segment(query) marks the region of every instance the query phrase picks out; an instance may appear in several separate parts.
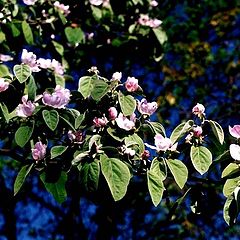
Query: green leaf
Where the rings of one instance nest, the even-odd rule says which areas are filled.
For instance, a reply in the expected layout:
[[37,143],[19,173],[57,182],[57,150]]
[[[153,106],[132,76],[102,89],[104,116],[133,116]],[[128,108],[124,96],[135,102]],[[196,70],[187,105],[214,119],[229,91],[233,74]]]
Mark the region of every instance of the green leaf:
[[23,126],[19,127],[15,134],[15,138],[16,144],[20,146],[20,147],[24,147],[28,141],[29,141],[31,137],[33,132],[33,127],[34,129],[33,125],[31,126]]
[[233,163],[231,163],[223,170],[221,178],[222,176],[222,178],[226,177],[230,177],[235,174],[239,172],[240,169],[239,164]]
[[183,188],[187,180],[188,176],[188,170],[184,163],[181,161],[176,159],[172,160],[173,159],[169,159],[165,161],[172,174],[176,182],[181,189]]
[[4,64],[0,64],[0,77],[10,76],[11,75],[9,70],[7,66]]
[[166,135],[164,127],[158,122],[156,122],[146,121],[148,125],[149,125],[152,130],[154,134],[154,135],[159,134],[164,135],[162,136],[166,137]]
[[68,126],[70,126],[74,132],[76,130],[70,121],[64,116],[60,116],[60,117],[64,122],[68,124]]
[[56,129],[59,121],[59,115],[57,111],[56,110],[52,110],[48,111],[49,110],[43,110],[42,113],[43,118],[47,126],[53,131]]
[[56,157],[61,155],[69,148],[66,146],[53,146],[50,151],[51,157],[51,159],[56,158]]
[[192,163],[195,168],[201,175],[207,172],[212,162],[212,155],[211,153],[206,147],[202,146],[196,146],[198,147],[192,146],[191,149],[190,154]]
[[224,205],[223,211],[223,215],[224,219],[229,226],[233,225],[236,221],[238,214],[237,205],[235,200],[233,196],[232,195],[228,197]]
[[141,153],[143,153],[145,149],[145,148],[142,138],[141,138],[135,133],[132,135],[128,135],[130,136],[125,137],[124,142],[125,140],[125,144],[126,146],[129,142],[133,142],[133,143],[135,142],[138,146],[140,154]]
[[101,155],[100,160],[102,174],[103,174],[106,180],[114,200],[116,201],[120,200],[125,196],[130,179],[130,172],[128,167],[123,162],[118,159],[114,158],[109,158],[105,155]]
[[118,141],[121,142],[124,140],[125,135],[121,133],[120,134],[117,130],[110,127],[108,127],[107,130],[108,134],[113,138]]
[[78,27],[74,28],[70,27],[66,27],[65,30],[65,34],[67,39],[69,43],[75,45],[85,41],[85,37],[84,33],[81,29],[81,28]]
[[27,85],[28,99],[32,101],[34,101],[35,100],[37,87],[34,79],[32,75],[30,75],[28,84]]
[[0,32],[0,44],[6,40],[6,38],[5,34],[1,31]]
[[100,165],[98,160],[95,160],[89,163],[87,161],[82,167],[80,173],[81,173],[80,178],[81,183],[84,185],[86,191],[89,192],[96,191],[98,187],[99,178],[100,174]]
[[94,18],[98,21],[102,18],[102,13],[101,9],[100,9],[97,7],[91,5],[92,13]]
[[92,77],[86,76],[79,78],[79,86],[78,91],[82,94],[85,99],[91,95],[92,90],[94,86],[93,85],[93,81]]
[[170,137],[170,138],[172,142],[173,143],[177,142],[180,138],[182,138],[185,134],[189,132],[189,131],[192,127],[194,123],[192,120],[188,120],[190,121],[184,122],[182,123],[177,126],[173,131]]
[[150,170],[150,171],[156,175],[158,175],[161,179],[163,181],[166,179],[167,175],[167,169],[166,164],[165,162],[167,161],[160,161],[156,158],[154,158],[151,163]]
[[56,85],[61,85],[59,86],[65,87],[65,78],[63,76],[59,75],[55,75],[55,81]]
[[29,45],[33,45],[34,43],[32,31],[30,26],[26,21],[22,21],[22,29],[24,37],[26,41]]
[[162,30],[162,28],[152,28],[152,29],[158,40],[161,45],[165,43],[167,40],[168,39],[165,31]]
[[80,115],[76,117],[75,122],[75,129],[78,129],[81,125],[83,122],[85,118],[85,113],[81,114]]
[[57,182],[53,183],[46,182],[46,174],[44,171],[40,176],[40,178],[42,182],[43,182],[45,187],[48,192],[52,194],[56,201],[61,204],[62,203],[66,200],[67,196],[67,192],[66,191],[65,186],[67,179],[67,173],[63,171],[62,171],[60,176]]
[[228,197],[228,196],[232,195],[232,192],[233,194],[235,188],[238,186],[239,186],[240,181],[240,177],[235,177],[237,178],[227,179],[226,181],[223,188],[223,192],[224,196]]
[[224,140],[224,133],[222,127],[216,122],[211,120],[207,121],[209,122],[213,132],[216,137],[220,143],[221,144],[223,144]]
[[136,108],[136,100],[130,95],[124,96],[126,95],[124,95],[120,92],[119,91],[118,98],[119,102],[122,112],[125,116],[129,116],[133,114]]
[[55,41],[52,41],[53,45],[54,46],[56,51],[57,51],[62,57],[64,52],[64,47],[59,43]]
[[0,108],[2,112],[5,119],[6,123],[9,123],[10,118],[9,113],[7,106],[3,103],[0,103]]
[[165,189],[161,178],[160,175],[156,174],[156,172],[151,170],[148,170],[147,173],[147,179],[148,189],[153,203],[155,207],[157,207],[161,200],[163,195],[163,193]]
[[27,176],[30,172],[32,168],[35,165],[33,164],[29,165],[26,165],[22,167],[17,176],[14,183],[14,196],[18,193],[24,183]]
[[93,82],[93,87],[91,93],[92,98],[97,101],[99,101],[108,91],[108,84],[105,82],[101,80],[96,80],[94,81]]
[[19,36],[21,33],[21,32],[14,23],[11,23],[10,26],[12,34],[12,35],[14,38]]
[[22,65],[15,65],[13,69],[13,71],[16,77],[20,83],[22,83],[26,81],[30,76],[31,74],[31,70],[29,66],[24,64],[20,64]]

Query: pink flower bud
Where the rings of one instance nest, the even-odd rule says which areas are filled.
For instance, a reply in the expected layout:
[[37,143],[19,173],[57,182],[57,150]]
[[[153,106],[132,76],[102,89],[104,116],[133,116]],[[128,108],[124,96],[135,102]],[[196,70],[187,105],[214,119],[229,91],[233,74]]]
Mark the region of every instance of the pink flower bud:
[[141,159],[143,160],[147,160],[150,156],[150,152],[148,150],[144,150],[144,151],[141,155]]
[[144,97],[141,101],[141,102],[137,100],[138,104],[138,111],[142,114],[151,115],[156,111],[158,107],[156,102],[154,102],[148,103],[146,99]]
[[0,92],[2,92],[8,89],[9,86],[9,82],[5,81],[5,79],[0,77]]
[[153,0],[151,1],[150,2],[150,6],[154,7],[158,6],[158,2],[154,0]]
[[24,4],[29,5],[34,5],[35,4],[37,0],[23,0]]
[[22,97],[22,104],[19,104],[16,109],[16,115],[20,117],[26,117],[31,116],[37,105],[36,103],[33,103],[29,100],[28,102],[28,96],[26,95]]
[[108,122],[107,118],[104,116],[101,118],[97,118],[96,116],[93,120],[93,124],[94,122],[95,127],[99,127],[100,128],[106,126],[106,125]]
[[206,114],[204,113],[205,111],[205,107],[201,104],[198,103],[193,107],[192,112],[195,116],[196,115],[201,118],[202,117]]
[[125,81],[125,86],[127,90],[127,91],[132,92],[136,91],[139,87],[138,83],[138,79],[137,79],[134,77],[128,77],[126,83]]
[[235,125],[232,127],[229,126],[229,131],[232,136],[238,139],[239,137],[240,139],[240,125]]
[[40,141],[35,144],[33,149],[32,150],[32,155],[33,159],[37,161],[41,160],[45,157],[46,153],[46,150],[47,146]]
[[196,137],[200,137],[202,133],[203,132],[202,127],[198,126],[194,127],[193,128],[193,135]]
[[89,1],[91,5],[99,6],[105,1],[101,0],[89,0]]
[[51,94],[47,92],[45,92],[44,91],[42,100],[45,105],[51,106],[51,107],[60,109],[61,108],[65,108],[65,106],[69,103],[71,94],[70,95],[70,90],[64,88],[58,85],[57,85],[53,93]]
[[128,131],[134,128],[135,126],[135,122],[131,120],[130,120],[125,116],[121,113],[119,113],[118,117],[115,119],[118,126],[118,127],[127,131]]
[[69,6],[69,5],[60,4],[59,1],[55,1],[57,2],[54,2],[54,5],[56,8],[57,9],[64,15],[66,16],[70,13]]
[[115,120],[117,116],[118,113],[116,108],[114,107],[110,107],[108,110],[109,115],[109,119],[111,120]]

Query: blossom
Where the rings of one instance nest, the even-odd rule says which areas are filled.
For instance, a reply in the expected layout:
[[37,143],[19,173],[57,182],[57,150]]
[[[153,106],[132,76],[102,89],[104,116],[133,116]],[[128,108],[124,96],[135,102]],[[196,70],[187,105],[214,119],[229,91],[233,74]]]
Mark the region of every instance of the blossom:
[[29,5],[33,5],[38,1],[36,0],[23,0],[24,4]]
[[40,58],[37,60],[37,64],[40,65],[38,66],[44,69],[48,69],[52,67],[51,59],[48,59]]
[[89,0],[90,4],[97,6],[99,6],[105,1],[101,0]]
[[153,28],[155,28],[159,27],[162,23],[162,21],[158,19],[154,18],[155,19],[151,19],[147,14],[141,14],[138,20],[138,23],[143,26],[147,26]]
[[112,79],[112,80],[116,80],[120,81],[122,77],[122,73],[120,72],[115,72],[114,74],[113,72]]
[[158,107],[156,102],[154,102],[148,103],[146,99],[144,97],[141,101],[141,102],[138,100],[137,99],[138,105],[138,111],[142,114],[151,115],[156,111]]
[[150,156],[150,152],[148,150],[144,150],[142,154],[141,155],[141,159],[143,160],[147,160]]
[[116,108],[114,107],[110,107],[108,110],[109,115],[109,119],[111,120],[115,120],[117,116],[118,113]]
[[22,104],[19,104],[16,109],[16,115],[20,117],[26,117],[31,116],[37,105],[36,103],[32,103],[29,99],[28,101],[28,96],[26,95],[25,94],[22,98]]
[[62,65],[57,60],[53,59],[51,63],[51,68],[56,74],[63,75],[64,73],[64,69]]
[[136,154],[136,151],[124,145],[121,147],[121,149],[123,153],[128,155],[132,157]]
[[154,7],[158,6],[158,2],[154,0],[151,0],[150,2],[150,6]]
[[134,77],[128,77],[126,83],[125,81],[125,86],[127,90],[127,91],[132,92],[136,91],[139,87],[138,83],[138,79],[137,79]]
[[10,83],[5,80],[5,79],[0,77],[0,92],[2,92],[8,89]]
[[163,136],[160,134],[156,134],[154,138],[155,142],[155,146],[150,145],[146,143],[144,144],[148,147],[152,149],[154,149],[158,151],[158,152],[161,151],[165,151],[169,150],[172,151],[176,151],[177,145],[178,145],[177,143],[173,144],[171,140],[171,139],[168,138]]
[[69,6],[69,5],[60,4],[59,1],[55,1],[57,2],[54,2],[54,6],[61,12],[66,16],[70,13]]
[[196,126],[194,127],[193,128],[193,135],[196,137],[200,137],[203,131],[201,126]]
[[118,127],[127,131],[128,131],[134,128],[135,127],[135,123],[134,121],[135,119],[133,115],[129,118],[131,119],[129,119],[121,113],[119,113],[118,117],[115,119],[118,126]]
[[59,85],[58,84],[55,88],[54,92],[51,94],[45,91],[43,94],[42,102],[46,105],[51,106],[54,108],[59,108],[57,109],[64,108],[69,103],[71,94],[70,95],[70,90],[64,88]]
[[201,104],[198,103],[193,107],[192,112],[193,114],[199,116],[197,117],[201,117],[205,115],[204,111],[205,113],[205,107]]
[[69,130],[67,134],[70,141],[80,144],[83,143],[84,137],[83,138],[83,133],[80,131],[73,132],[72,130]]
[[108,122],[107,118],[104,116],[101,118],[97,118],[96,116],[93,120],[93,124],[94,122],[95,127],[102,127],[106,126],[106,125]]
[[240,146],[236,144],[231,144],[230,147],[230,154],[233,159],[236,160],[240,161]]
[[14,58],[9,55],[4,54],[0,54],[0,61],[5,62],[13,60],[13,59]]
[[234,125],[233,127],[229,126],[229,131],[232,136],[238,139],[239,137],[240,139],[240,125]]
[[46,153],[46,150],[47,146],[40,141],[35,144],[33,149],[32,150],[32,155],[33,159],[37,161],[41,160],[45,157]]
[[21,59],[22,63],[26,64],[30,67],[33,72],[39,72],[40,70],[38,66],[37,59],[36,55],[33,52],[29,52],[25,49],[24,48],[22,52]]

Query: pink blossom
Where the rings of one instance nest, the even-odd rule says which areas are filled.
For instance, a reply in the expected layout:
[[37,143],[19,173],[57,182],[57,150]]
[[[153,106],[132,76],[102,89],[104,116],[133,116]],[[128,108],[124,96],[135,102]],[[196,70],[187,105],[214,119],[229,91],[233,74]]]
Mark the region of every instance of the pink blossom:
[[154,7],[158,6],[158,2],[154,0],[151,0],[150,2],[150,6]]
[[109,119],[111,120],[115,120],[118,114],[117,109],[114,107],[110,107],[108,110],[109,115]]
[[25,49],[23,49],[21,57],[22,64],[23,63],[29,66],[33,72],[39,72],[40,70],[37,63],[37,58],[35,54],[33,52],[29,52]]
[[103,0],[89,0],[89,1],[91,5],[99,6],[105,1]]
[[146,99],[144,97],[141,101],[141,103],[138,99],[137,101],[138,105],[138,111],[142,114],[151,115],[157,110],[158,106],[156,102],[154,102],[148,103]]
[[51,106],[54,108],[59,108],[57,109],[64,108],[69,103],[71,94],[70,95],[70,90],[64,88],[58,85],[55,88],[54,92],[51,94],[47,92],[44,92],[43,94],[43,98],[42,100],[45,105]]
[[64,68],[63,67],[57,60],[53,59],[51,63],[51,68],[56,74],[63,75],[64,73]]
[[156,134],[154,138],[155,142],[155,146],[150,145],[146,143],[145,145],[150,148],[152,149],[156,149],[159,153],[159,151],[168,151],[166,150],[172,151],[176,151],[177,145],[178,145],[177,143],[173,144],[171,140],[171,139],[168,138],[163,136],[160,134]]
[[106,126],[107,122],[108,124],[108,119],[104,116],[101,118],[97,118],[96,116],[93,120],[93,124],[94,122],[95,127],[99,127],[100,128]]
[[147,160],[150,156],[150,152],[148,150],[144,150],[142,154],[141,155],[141,159],[143,160]]
[[236,144],[231,144],[230,147],[230,154],[233,159],[236,160],[240,161],[240,146]]
[[32,150],[32,155],[33,159],[37,161],[41,160],[45,157],[46,153],[46,150],[47,146],[40,141],[35,144],[33,149]]
[[23,0],[24,4],[29,5],[33,5],[38,1],[36,0]]
[[132,129],[135,127],[135,123],[133,118],[132,116],[132,121],[130,118],[130,120],[125,116],[121,113],[119,113],[118,117],[115,119],[118,126],[118,127],[127,131],[131,130]]
[[5,79],[0,77],[0,92],[2,92],[8,89],[10,83],[5,80]]
[[55,1],[57,2],[54,2],[54,6],[61,12],[66,16],[70,13],[69,6],[69,5],[60,4],[59,1]]
[[5,62],[13,60],[13,59],[10,55],[0,54],[0,61]]
[[127,91],[132,92],[136,91],[139,87],[138,83],[138,79],[137,79],[134,77],[128,77],[126,83],[125,81],[125,86],[127,90]]
[[147,14],[141,14],[138,20],[138,23],[143,26],[147,26],[153,28],[155,28],[159,27],[162,23],[162,21],[158,19],[154,18],[155,19],[151,19]]
[[16,115],[20,117],[26,117],[31,116],[37,105],[36,103],[33,103],[29,100],[28,102],[28,96],[26,95],[25,94],[22,98],[22,104],[19,104],[16,109]]
[[198,126],[194,126],[196,127],[193,127],[193,135],[196,137],[200,137],[202,133],[203,132],[202,127]]
[[205,113],[205,107],[201,104],[198,103],[193,107],[192,112],[193,114],[199,116],[197,117],[201,117],[205,115],[204,111]]
[[229,131],[232,136],[238,139],[239,137],[240,139],[240,125],[234,125],[233,127],[229,126]]
[[116,80],[120,81],[122,77],[122,73],[120,72],[115,72],[114,74],[113,72],[112,79],[112,80]]
[[51,59],[48,59],[40,58],[37,60],[37,64],[40,65],[38,66],[44,69],[48,69],[52,67]]

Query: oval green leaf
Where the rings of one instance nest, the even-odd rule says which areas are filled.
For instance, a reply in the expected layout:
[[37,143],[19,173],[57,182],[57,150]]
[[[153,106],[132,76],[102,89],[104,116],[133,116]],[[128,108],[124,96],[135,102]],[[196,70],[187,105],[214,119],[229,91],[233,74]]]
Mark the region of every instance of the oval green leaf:
[[51,159],[55,158],[61,155],[66,151],[68,147],[66,146],[56,146],[52,147],[50,151],[51,157]]
[[100,161],[102,174],[103,174],[106,180],[114,200],[116,201],[120,200],[125,196],[130,179],[130,173],[129,169],[126,164],[125,164],[121,161],[119,159],[113,158],[109,158],[105,155],[101,155]]
[[175,159],[169,159],[165,161],[172,174],[178,186],[182,189],[184,186],[187,180],[188,176],[188,170],[184,163],[182,161]]
[[212,162],[212,155],[211,153],[206,147],[202,146],[196,146],[198,147],[192,146],[191,149],[190,154],[193,165],[198,172],[202,175],[207,172]]
[[47,111],[49,110],[43,110],[42,113],[43,118],[47,126],[53,131],[56,129],[59,121],[59,115],[57,111],[55,110]]
[[33,126],[21,126],[23,127],[19,127],[15,134],[15,140],[17,145],[21,147],[24,147],[26,144],[30,139],[32,135],[33,131]]
[[93,81],[92,77],[88,76],[84,76],[79,79],[79,86],[78,91],[82,94],[84,98],[86,98],[90,96],[93,88]]
[[34,44],[33,35],[30,25],[25,21],[22,21],[22,28],[23,34],[25,39],[28,44],[32,45]]
[[224,140],[224,132],[221,126],[216,122],[214,121],[210,120],[207,122],[209,122],[213,132],[215,136],[218,140],[220,144],[223,144]]
[[239,172],[240,169],[239,164],[233,163],[231,163],[223,170],[221,178],[222,176],[222,178],[226,177],[230,178],[231,176]]
[[122,112],[125,116],[129,116],[133,114],[136,108],[136,100],[130,95],[126,95],[126,96],[121,93],[122,92],[119,92],[118,97],[119,102]]
[[31,74],[31,70],[29,66],[24,64],[20,64],[22,65],[15,65],[13,69],[14,74],[20,83],[22,83],[26,81],[29,77]]

